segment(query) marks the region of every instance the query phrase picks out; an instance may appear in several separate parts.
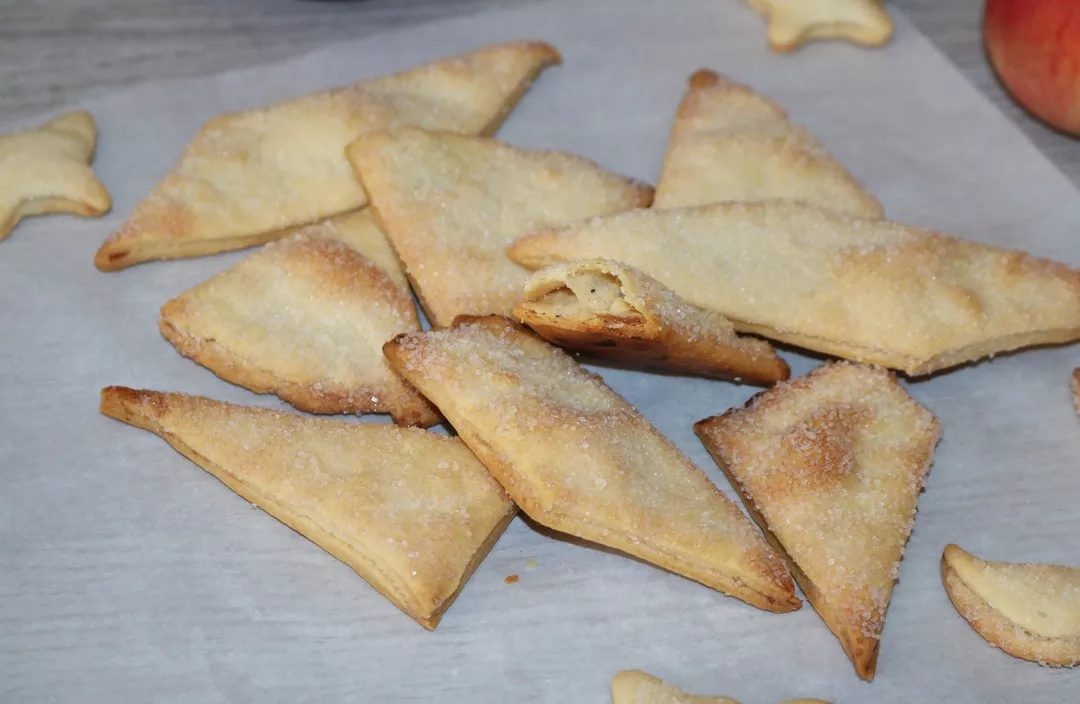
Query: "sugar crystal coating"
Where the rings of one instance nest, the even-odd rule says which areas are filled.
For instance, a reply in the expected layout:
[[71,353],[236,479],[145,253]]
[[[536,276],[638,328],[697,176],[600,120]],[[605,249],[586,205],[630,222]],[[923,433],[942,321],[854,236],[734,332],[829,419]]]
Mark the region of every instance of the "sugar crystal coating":
[[656,431],[633,407],[562,352],[510,322],[495,316],[458,322],[454,327],[400,336],[386,349],[394,367],[435,403],[521,508],[542,524],[626,551],[768,609],[789,610],[797,605],[787,571],[737,508],[669,441]]
[[795,575],[815,606],[849,651],[862,639],[879,639],[905,545],[913,527],[917,502],[941,428],[934,416],[910,397],[887,371],[845,362],[823,365],[808,376],[782,383],[754,397],[745,407],[698,423],[698,434],[799,569]]

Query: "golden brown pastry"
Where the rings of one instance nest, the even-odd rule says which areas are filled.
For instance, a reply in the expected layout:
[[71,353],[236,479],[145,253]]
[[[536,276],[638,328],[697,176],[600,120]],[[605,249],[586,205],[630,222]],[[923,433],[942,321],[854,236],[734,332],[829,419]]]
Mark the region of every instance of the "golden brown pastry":
[[765,609],[783,613],[800,607],[786,568],[745,517],[706,476],[623,399],[561,351],[503,317],[461,317],[452,328],[400,335],[384,347],[392,367],[436,404],[464,440],[523,511],[545,526],[628,553]]
[[635,367],[768,384],[788,378],[790,369],[767,342],[737,335],[729,321],[719,314],[694,307],[654,279],[637,270],[611,260],[591,259],[553,265],[535,273],[525,285],[525,299],[514,310],[514,315],[546,339],[562,347]]
[[[618,672],[612,680],[612,704],[740,704],[736,700],[725,697],[717,697],[687,694],[678,688],[658,678],[638,670]],[[830,704],[819,699],[797,699],[788,701],[783,704]]]
[[365,132],[404,123],[476,134],[494,132],[537,75],[560,58],[555,49],[541,42],[518,42],[491,46],[398,73],[308,95],[264,108],[222,115],[209,121],[192,141],[172,171],[135,208],[123,225],[104,242],[94,261],[101,271],[118,270],[146,260],[194,257],[253,246],[281,237],[289,228],[305,225],[364,206],[367,196],[354,179],[343,151],[350,140]]
[[101,393],[101,413],[154,433],[248,501],[255,504],[347,564],[408,615],[429,630],[434,627],[517,510],[468,449],[456,439],[417,429],[314,418],[253,407],[241,406],[180,394],[107,387]]
[[1080,569],[1047,564],[990,562],[979,559],[951,543],[944,550],[941,565],[943,583],[950,599],[965,620],[987,641],[1013,656],[1051,666],[1071,667],[1080,664]]
[[861,186],[849,172],[827,152],[821,143],[803,127],[790,123],[782,107],[748,87],[712,71],[699,70],[690,77],[687,91],[678,109],[656,192],[654,208],[667,208],[700,205],[721,201],[794,200],[863,217],[879,218],[883,216],[882,205]]
[[518,239],[509,251],[511,258],[533,270],[561,261],[599,257],[615,259],[650,274],[691,303],[726,315],[737,329],[820,352],[922,375],[1005,351],[1036,345],[1068,342],[1080,338],[1080,272],[1053,261],[890,222],[856,218],[792,202],[774,201],[757,203],[721,203],[686,209],[635,211]]
[[231,382],[260,393],[273,393],[301,410],[324,414],[373,412],[390,413],[398,424],[431,426],[442,418],[434,407],[390,369],[382,353],[382,345],[398,333],[421,330],[414,302],[392,251],[368,213],[362,211],[307,228],[289,238],[269,244],[245,260],[165,304],[161,309],[160,332],[178,351]]
[[529,273],[507,258],[505,249],[516,237],[534,230],[562,226],[583,218],[649,205],[652,197],[652,187],[609,173],[585,159],[564,153],[526,150],[493,140],[405,127],[394,131],[367,134],[350,144],[346,152],[371,200],[381,226],[402,259],[427,316],[434,326],[448,326],[458,314],[511,314]]
[[861,679],[873,680],[878,657],[879,641],[904,548],[912,528],[918,499],[940,432],[940,424],[932,414],[911,398],[888,371],[847,363],[825,364],[806,376],[780,384],[753,397],[745,409],[735,409],[697,423],[694,430],[742,496],[745,504],[776,548],[782,549],[804,594],[842,644]]
[[387,238],[375,221],[371,209],[364,208],[326,219],[318,223],[294,229],[289,235],[303,234],[313,237],[321,237],[335,239],[349,246],[378,266],[402,291],[410,292],[409,283],[403,267]]
[[891,39],[893,32],[893,23],[884,5],[884,0],[748,0],[749,4],[766,19],[768,25],[767,36],[770,47],[777,52],[786,53],[796,50],[808,41],[838,39],[869,47],[883,46]]
[[4,240],[23,217],[49,213],[67,213],[85,216],[100,216],[111,208],[110,194],[95,176],[89,165],[95,149],[97,134],[95,121],[89,112],[79,111],[66,113],[37,128],[0,134],[0,240]]

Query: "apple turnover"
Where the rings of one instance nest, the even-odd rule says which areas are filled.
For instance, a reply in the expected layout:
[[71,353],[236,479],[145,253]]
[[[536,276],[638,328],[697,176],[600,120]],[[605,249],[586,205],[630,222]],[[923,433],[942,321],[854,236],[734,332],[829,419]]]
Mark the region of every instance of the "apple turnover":
[[701,471],[621,397],[559,350],[519,325],[499,316],[460,318],[453,327],[400,335],[384,348],[393,368],[437,405],[462,438],[522,510],[542,525],[628,553],[761,608],[779,613],[800,608],[786,567],[737,508]]
[[748,510],[777,548],[782,550],[804,594],[841,643],[862,679],[873,680],[877,664],[880,638],[905,545],[912,530],[918,500],[941,429],[936,418],[907,394],[890,373],[879,369],[843,362],[823,365],[806,376],[780,384],[753,397],[746,407],[700,421],[694,428],[708,450],[738,490]]
[[424,627],[431,631],[516,513],[516,508],[471,452],[460,440],[418,429],[317,418],[219,402],[200,397],[108,386],[101,393],[101,413],[154,433],[248,501],[255,504],[351,567],[389,600]]

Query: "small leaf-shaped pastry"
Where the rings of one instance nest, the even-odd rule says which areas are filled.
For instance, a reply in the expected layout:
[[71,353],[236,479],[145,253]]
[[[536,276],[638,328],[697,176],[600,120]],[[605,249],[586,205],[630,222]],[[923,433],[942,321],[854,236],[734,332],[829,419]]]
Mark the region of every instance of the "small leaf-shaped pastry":
[[613,677],[611,685],[612,704],[740,704],[736,700],[725,697],[717,696],[691,695],[658,678],[638,670],[621,671]]
[[654,208],[684,207],[722,201],[748,201],[778,199],[794,200],[863,217],[878,218],[883,215],[882,205],[861,186],[849,172],[827,152],[822,144],[804,128],[789,121],[783,107],[747,87],[709,70],[700,70],[691,76],[687,90],[677,112],[655,197]]
[[877,664],[880,638],[903,552],[913,525],[917,502],[941,428],[934,416],[909,396],[888,371],[847,363],[826,364],[806,376],[780,384],[755,396],[746,407],[700,421],[694,428],[707,449],[740,492],[749,511],[778,547],[784,549],[793,573],[805,595],[840,641],[862,679],[873,680]]
[[511,314],[521,295],[528,272],[507,257],[506,248],[519,236],[541,229],[560,227],[581,219],[649,205],[653,188],[606,171],[590,161],[565,153],[522,149],[490,139],[401,127],[395,131],[368,134],[350,144],[347,152],[382,227],[404,263],[429,320],[436,326],[448,326],[457,315]]
[[515,315],[546,339],[562,347],[641,368],[768,384],[787,378],[790,370],[769,344],[759,339],[737,336],[730,322],[719,314],[695,307],[646,274],[612,260],[592,259],[553,265],[535,273],[526,284],[525,300],[514,309]]
[[395,605],[426,628],[432,630],[517,511],[515,506],[460,440],[418,429],[317,418],[219,402],[181,394],[110,387],[101,392],[101,413],[152,432],[235,491],[351,567]]
[[97,134],[95,122],[89,112],[80,111],[65,114],[37,128],[0,134],[0,240],[4,240],[23,217],[49,213],[67,213],[85,216],[100,216],[111,208],[111,199],[108,192],[95,176],[89,165],[95,149]]
[[984,639],[1013,656],[1046,665],[1068,667],[1080,664],[1080,569],[1048,564],[992,562],[981,560],[951,543],[944,550],[941,565],[942,578],[946,591],[957,610]]
[[784,613],[801,607],[786,568],[736,506],[678,449],[598,377],[584,370],[567,355],[517,324],[498,316],[459,318],[453,327],[397,336],[384,350],[394,369],[437,405],[459,434],[522,510],[542,525],[625,552],[767,610]]
[[[740,704],[735,699],[719,696],[692,695],[658,678],[638,670],[628,670],[616,674],[611,683],[612,693],[612,704]],[[830,704],[819,699],[797,699],[788,701],[783,704]]]
[[394,74],[315,93],[264,108],[225,114],[210,120],[188,146],[173,170],[137,205],[122,226],[107,239],[95,256],[96,267],[108,272],[149,260],[194,257],[258,245],[284,236],[292,227],[307,225],[363,206],[368,198],[356,182],[344,154],[345,146],[359,134],[405,123],[472,134],[493,133],[542,69],[560,60],[557,51],[543,42],[517,42],[490,46]]
[[889,41],[893,32],[893,23],[884,6],[884,0],[748,0],[749,4],[766,19],[768,25],[767,36],[770,47],[777,52],[784,53],[793,51],[808,41],[817,40],[840,39],[871,47],[883,45]]
[[260,393],[273,393],[302,410],[315,413],[390,413],[398,424],[429,426],[441,420],[436,408],[390,369],[382,353],[382,345],[398,333],[421,330],[415,305],[396,258],[367,211],[361,211],[306,228],[284,240],[271,243],[238,264],[166,303],[161,310],[160,331],[176,349],[226,380]]

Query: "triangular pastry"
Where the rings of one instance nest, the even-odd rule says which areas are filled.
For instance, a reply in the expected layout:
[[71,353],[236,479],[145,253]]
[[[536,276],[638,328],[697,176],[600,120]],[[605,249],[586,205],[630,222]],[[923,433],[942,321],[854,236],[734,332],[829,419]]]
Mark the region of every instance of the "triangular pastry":
[[683,209],[638,211],[606,217],[517,240],[508,252],[512,259],[534,270],[561,261],[600,257],[618,260],[653,276],[694,305],[724,314],[737,329],[824,353],[922,375],[1001,352],[1036,345],[1068,342],[1080,338],[1080,273],[1066,265],[1021,253],[886,221],[855,218],[797,203],[773,201],[757,203],[722,203]]
[[646,274],[612,260],[592,259],[553,265],[535,273],[525,285],[525,300],[516,307],[513,313],[541,336],[562,347],[641,368],[768,384],[788,378],[789,368],[770,345],[762,340],[737,336],[730,322],[720,314],[695,307]]
[[[719,696],[692,695],[658,678],[638,670],[621,671],[611,680],[612,704],[740,704],[735,699]],[[797,699],[788,701],[783,704],[830,704],[818,699]]]
[[160,331],[176,349],[226,380],[260,393],[273,393],[303,411],[326,414],[376,412],[390,413],[398,424],[429,426],[441,420],[436,409],[390,369],[382,353],[382,345],[398,333],[421,330],[414,302],[393,253],[368,213],[361,212],[312,226],[284,240],[268,244],[239,263],[167,303],[161,308]]
[[297,228],[289,234],[303,234],[314,237],[322,237],[339,240],[369,259],[381,269],[402,291],[410,292],[410,287],[404,268],[382,230],[378,226],[370,209],[365,208],[329,218],[313,225]]
[[350,140],[365,132],[405,124],[479,134],[493,132],[542,69],[560,60],[557,51],[541,42],[518,42],[491,46],[398,73],[308,95],[265,108],[225,114],[210,120],[189,145],[172,171],[145,197],[98,251],[94,264],[107,272],[149,260],[194,257],[253,246],[281,237],[289,228],[309,224],[365,205],[367,197],[352,175],[343,150]]
[[516,237],[533,231],[562,226],[584,218],[649,205],[652,197],[652,187],[610,173],[582,158],[564,153],[521,149],[494,140],[406,127],[390,132],[366,134],[349,145],[347,153],[372,202],[378,220],[404,263],[431,324],[446,327],[458,314],[511,314],[521,295],[528,272],[508,259],[504,250]]
[[777,52],[786,53],[799,48],[807,41],[818,40],[841,39],[865,46],[876,47],[887,43],[893,35],[893,21],[885,8],[883,0],[748,0],[750,5],[767,20],[767,37],[770,47]]
[[452,327],[398,336],[384,348],[394,368],[437,405],[462,438],[524,511],[542,525],[628,553],[770,611],[790,611],[800,607],[790,576],[780,560],[734,504],[704,474],[621,397],[563,352],[506,318],[491,316],[483,318],[463,317]]
[[432,629],[517,511],[514,506],[468,449],[457,439],[412,428],[321,419],[253,407],[240,406],[187,395],[111,387],[101,390],[101,413],[152,432],[235,491],[351,567],[394,604],[426,628]]
[[1013,656],[1051,666],[1071,667],[1080,664],[1080,569],[1048,564],[991,562],[980,559],[951,544],[944,549],[941,565],[943,583],[950,599],[958,611],[983,638]]
[[79,111],[64,114],[37,128],[0,134],[0,240],[5,239],[23,217],[49,213],[67,213],[85,216],[100,216],[111,208],[110,194],[95,176],[89,165],[95,151],[97,132],[94,120],[89,112]]
[[678,109],[657,189],[653,208],[667,208],[700,205],[719,201],[794,200],[863,217],[880,218],[883,214],[882,206],[806,129],[789,121],[783,107],[747,87],[709,70],[700,70],[691,76],[687,91]]
[[940,424],[930,412],[913,400],[887,371],[844,362],[823,365],[805,377],[784,382],[753,397],[746,407],[698,422],[694,430],[739,492],[750,512],[777,547],[782,549],[804,594],[842,644],[861,679],[873,679],[877,662],[879,641],[904,548],[912,528],[918,499],[940,432]]

